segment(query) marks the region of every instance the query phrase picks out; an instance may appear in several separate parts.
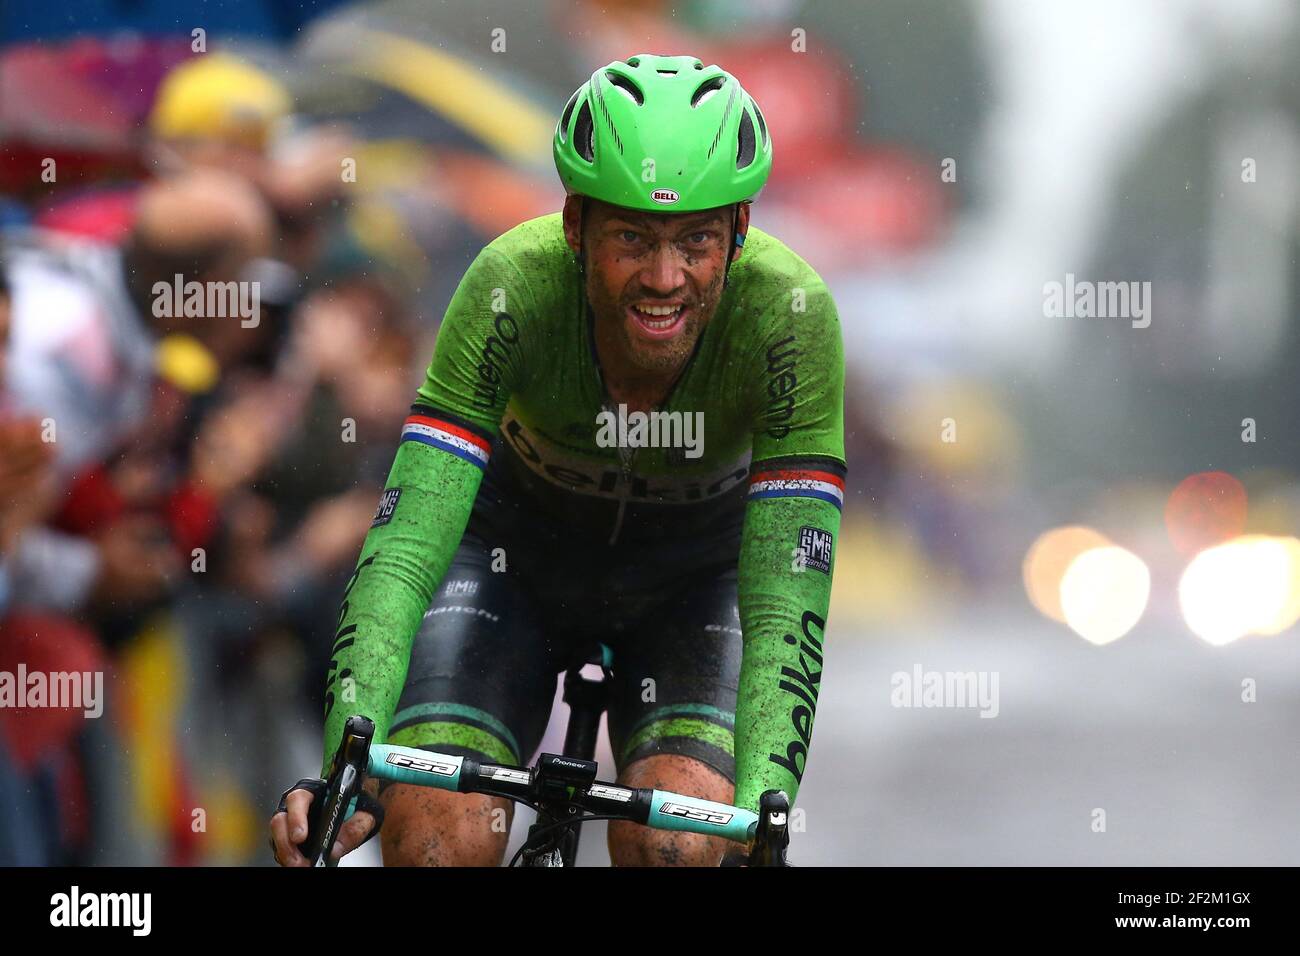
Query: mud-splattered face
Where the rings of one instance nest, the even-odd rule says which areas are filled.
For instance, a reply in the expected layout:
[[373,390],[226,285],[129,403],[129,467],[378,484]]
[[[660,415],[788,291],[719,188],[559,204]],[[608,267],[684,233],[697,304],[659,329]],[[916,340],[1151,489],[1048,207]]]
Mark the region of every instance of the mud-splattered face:
[[[585,222],[577,223],[576,196],[566,203],[566,234],[573,220],[570,242],[576,248],[579,228],[585,238],[587,295],[598,323],[630,366],[649,373],[670,373],[684,365],[720,300],[735,207],[728,206],[695,213],[661,214],[639,212],[588,199]],[[748,206],[741,205],[739,228],[743,234],[748,224]]]

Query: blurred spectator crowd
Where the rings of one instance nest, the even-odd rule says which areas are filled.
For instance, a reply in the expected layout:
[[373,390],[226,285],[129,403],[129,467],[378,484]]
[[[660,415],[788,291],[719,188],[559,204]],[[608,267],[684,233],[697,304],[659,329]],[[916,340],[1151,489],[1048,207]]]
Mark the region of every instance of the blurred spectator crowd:
[[[299,131],[289,156],[268,149],[290,112],[290,98],[273,76],[234,56],[216,53],[184,59],[162,78],[140,136],[138,173],[51,190],[39,164],[27,170],[33,188],[7,207],[0,275],[0,673],[103,672],[104,717],[89,720],[75,707],[2,707],[0,719],[0,864],[243,862],[260,844],[260,818],[285,765],[284,723],[316,721],[320,661],[327,651],[339,592],[364,535],[392,454],[391,424],[400,419],[425,348],[414,323],[409,284],[358,244],[339,160],[350,152],[346,135],[330,129]],[[168,314],[154,286],[177,278],[204,283],[256,283],[261,303],[254,317]]]
[[[594,66],[645,48],[687,51],[732,70],[765,107],[779,157],[754,222],[798,250],[836,289],[850,357],[846,420],[850,502],[834,602],[841,622],[856,603],[884,611],[932,605],[929,557],[911,539],[932,544],[971,577],[991,573],[978,555],[951,547],[966,510],[956,489],[966,464],[934,453],[933,427],[909,443],[884,421],[888,403],[859,376],[863,308],[837,286],[895,268],[941,241],[953,210],[930,155],[864,133],[859,68],[818,34],[809,50],[784,22],[796,0],[747,11],[749,30],[722,29],[726,5],[698,3],[684,20],[659,0],[495,6],[510,35],[509,57],[486,53],[476,3],[460,0],[436,15],[416,1],[346,5],[308,30],[197,51],[186,31],[88,34],[0,46],[0,687],[27,672],[104,674],[103,717],[88,720],[77,707],[0,706],[0,865],[266,863],[262,820],[284,784],[317,763],[321,678],[341,593],[378,499],[400,424],[436,335],[437,318],[477,249],[518,222],[559,209],[562,192],[549,159],[549,134],[567,96]],[[255,316],[180,307],[169,291],[190,284],[258,290]],[[922,477],[908,478],[904,463],[926,453]]]

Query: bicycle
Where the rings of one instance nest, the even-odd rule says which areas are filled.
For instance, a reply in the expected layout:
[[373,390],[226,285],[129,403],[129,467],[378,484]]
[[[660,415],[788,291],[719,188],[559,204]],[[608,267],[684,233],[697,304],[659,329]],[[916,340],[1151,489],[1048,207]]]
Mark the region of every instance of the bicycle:
[[563,701],[571,708],[562,754],[542,753],[532,767],[489,764],[467,758],[401,746],[373,743],[374,723],[364,716],[349,716],[331,767],[324,796],[310,816],[305,854],[314,866],[336,866],[328,854],[367,777],[466,793],[482,793],[506,798],[533,808],[538,816],[508,866],[563,867],[575,865],[581,824],[597,820],[628,820],[653,828],[720,836],[753,847],[748,854],[728,853],[720,865],[787,866],[789,800],[783,791],[769,790],[761,796],[759,812],[667,791],[624,787],[596,780],[598,765],[593,758],[612,665],[608,649],[603,647],[588,663],[601,665],[602,679],[588,679],[578,665],[565,672]]

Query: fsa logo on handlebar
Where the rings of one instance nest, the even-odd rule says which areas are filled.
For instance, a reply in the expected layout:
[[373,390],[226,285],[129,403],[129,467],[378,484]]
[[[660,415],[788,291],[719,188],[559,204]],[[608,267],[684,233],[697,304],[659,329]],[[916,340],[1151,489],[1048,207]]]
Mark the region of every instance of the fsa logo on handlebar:
[[707,811],[671,802],[665,802],[659,807],[659,812],[664,815],[684,818],[719,826],[725,826],[733,818],[734,814],[717,811]]
[[453,776],[458,768],[454,763],[412,757],[398,753],[389,753],[385,762],[394,766],[401,767],[427,773],[445,776]]

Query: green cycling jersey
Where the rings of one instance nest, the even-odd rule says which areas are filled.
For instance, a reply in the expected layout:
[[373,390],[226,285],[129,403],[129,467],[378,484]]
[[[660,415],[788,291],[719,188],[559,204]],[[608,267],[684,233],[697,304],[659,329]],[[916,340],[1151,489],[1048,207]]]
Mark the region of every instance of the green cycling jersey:
[[330,659],[326,700],[326,761],[333,752],[347,714],[365,713],[384,740],[406,675],[412,639],[462,537],[485,476],[524,515],[530,509],[560,516],[591,549],[644,539],[718,537],[736,529],[743,654],[735,726],[736,804],[755,809],[762,791],[779,787],[795,798],[806,766],[823,669],[825,628],[843,495],[843,351],[836,307],[821,277],[779,240],[752,227],[716,310],[667,398],[649,414],[611,406],[602,382],[580,275],[557,213],[523,223],[487,245],[472,263],[450,302],[425,379],[406,424],[378,511],[345,594]]

